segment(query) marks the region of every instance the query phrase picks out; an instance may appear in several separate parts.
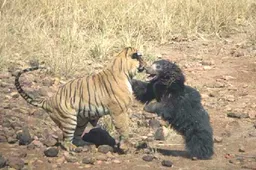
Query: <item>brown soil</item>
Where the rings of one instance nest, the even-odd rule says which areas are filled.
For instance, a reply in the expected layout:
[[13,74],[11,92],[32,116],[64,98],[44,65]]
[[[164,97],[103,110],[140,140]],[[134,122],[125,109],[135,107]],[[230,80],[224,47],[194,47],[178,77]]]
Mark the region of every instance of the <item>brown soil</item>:
[[[167,154],[171,151],[176,150],[184,151],[183,139],[177,134],[169,136],[167,140],[162,142],[156,141],[150,142],[150,145],[165,150],[165,152],[156,151],[154,155],[156,158],[150,162],[146,162],[142,160],[143,152],[122,155],[112,154],[113,158],[106,161],[99,161],[92,165],[86,165],[80,162],[83,157],[97,157],[101,153],[93,152],[94,153],[85,152],[74,154],[78,162],[70,163],[65,161],[61,162],[64,153],[61,149],[58,157],[52,158],[45,157],[43,151],[44,147],[32,149],[27,149],[27,146],[19,146],[18,143],[12,144],[5,142],[0,143],[0,152],[5,158],[13,157],[22,151],[28,154],[22,159],[26,162],[24,169],[81,169],[85,168],[94,169],[130,170],[145,169],[150,170],[161,169],[218,170],[223,169],[227,170],[244,169],[256,169],[256,83],[256,47],[248,45],[240,40],[244,39],[243,35],[239,35],[225,40],[201,40],[172,42],[171,44],[158,47],[155,53],[160,55],[161,58],[167,58],[177,63],[183,70],[186,76],[186,82],[199,90],[202,96],[202,102],[209,114],[214,131],[215,144],[214,146],[215,154],[211,160],[192,160],[179,156],[173,156]],[[52,122],[44,112],[27,104],[21,97],[16,94],[16,90],[13,83],[14,79],[9,72],[0,73],[0,96],[1,100],[0,109],[0,132],[13,135],[10,129],[14,129],[14,133],[23,127],[28,125],[31,135],[44,138],[44,133],[52,133],[59,130]],[[37,73],[22,77],[23,84],[30,91],[39,90],[38,95],[51,95],[59,84],[57,80],[51,77],[47,79],[47,75],[35,76]],[[145,136],[153,130],[148,127],[141,127],[134,130],[137,138]],[[130,112],[134,115],[143,113],[141,104],[135,102]],[[172,161],[174,167],[170,168],[164,167],[160,164],[163,159]],[[228,113],[240,114],[248,118],[232,118],[227,116]],[[11,125],[6,125],[5,121],[10,119]]]

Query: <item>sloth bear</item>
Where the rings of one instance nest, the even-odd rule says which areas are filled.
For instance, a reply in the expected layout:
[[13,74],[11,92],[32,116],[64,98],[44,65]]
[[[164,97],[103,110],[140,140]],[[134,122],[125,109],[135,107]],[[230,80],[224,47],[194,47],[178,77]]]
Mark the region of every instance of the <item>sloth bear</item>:
[[[160,60],[154,62],[151,66],[146,68],[146,73],[149,74],[147,82],[144,82],[136,79],[132,80],[132,86],[134,93],[136,99],[143,103],[146,103],[144,110],[151,113],[155,113],[171,124],[174,129],[184,137],[186,148],[190,158],[195,159],[210,159],[214,152],[213,149],[213,131],[209,121],[209,115],[203,107],[201,103],[201,96],[197,90],[189,86],[185,85],[185,78],[182,71],[176,64],[166,60]],[[155,98],[156,102],[150,102]]]

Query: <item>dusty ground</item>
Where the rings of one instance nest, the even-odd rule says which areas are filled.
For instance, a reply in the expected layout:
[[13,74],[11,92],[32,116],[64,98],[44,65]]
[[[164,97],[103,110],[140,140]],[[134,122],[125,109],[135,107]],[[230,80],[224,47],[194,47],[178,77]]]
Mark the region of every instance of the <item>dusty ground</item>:
[[[60,149],[58,156],[52,158],[44,156],[45,147],[42,142],[47,136],[52,135],[57,139],[59,133],[58,129],[50,120],[45,112],[41,110],[28,105],[17,93],[13,84],[14,78],[10,75],[12,71],[19,67],[10,68],[10,72],[0,73],[0,96],[1,100],[0,109],[0,152],[4,158],[9,159],[9,167],[28,169],[81,169],[88,168],[97,170],[100,169],[110,169],[114,170],[123,169],[131,170],[144,169],[150,170],[157,169],[163,169],[218,170],[223,169],[227,170],[244,169],[256,169],[256,74],[256,47],[249,45],[242,41],[245,38],[241,35],[224,40],[202,40],[186,41],[188,40],[175,41],[168,45],[163,46],[156,48],[156,54],[163,58],[167,58],[178,63],[184,71],[187,79],[187,84],[197,88],[200,92],[202,96],[202,102],[209,113],[214,131],[215,145],[214,147],[215,153],[211,160],[195,161],[179,156],[174,156],[172,151],[177,150],[183,151],[184,147],[181,137],[177,134],[171,132],[165,141],[153,141],[149,142],[150,146],[157,148],[163,148],[165,152],[156,151],[154,155],[156,158],[152,162],[147,162],[141,159],[146,151],[139,151],[133,154],[122,155],[108,153],[107,155],[100,153],[99,154],[93,146],[91,151],[84,151],[70,155]],[[23,84],[30,91],[38,90],[36,95],[51,95],[61,82],[42,73],[38,73],[26,75],[22,79]],[[151,134],[155,131],[147,125],[151,115],[142,112],[142,106],[135,102],[130,111],[135,128],[133,136],[134,140],[149,139]],[[30,133],[33,139],[32,143],[28,145],[20,145],[16,138],[23,127],[28,127]],[[82,164],[82,158],[96,158],[94,165]],[[172,168],[164,167],[160,164],[162,160],[170,160],[173,164]],[[228,117],[227,113],[231,113],[240,118]],[[144,120],[142,120],[136,117],[140,117]],[[34,76],[38,74],[42,76]]]

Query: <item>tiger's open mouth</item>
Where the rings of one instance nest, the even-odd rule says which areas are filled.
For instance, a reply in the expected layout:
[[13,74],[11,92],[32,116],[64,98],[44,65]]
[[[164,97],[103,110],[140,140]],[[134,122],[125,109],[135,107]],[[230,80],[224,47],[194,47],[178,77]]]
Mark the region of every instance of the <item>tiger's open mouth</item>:
[[138,71],[139,72],[143,72],[145,68],[143,67],[145,66],[139,66]]

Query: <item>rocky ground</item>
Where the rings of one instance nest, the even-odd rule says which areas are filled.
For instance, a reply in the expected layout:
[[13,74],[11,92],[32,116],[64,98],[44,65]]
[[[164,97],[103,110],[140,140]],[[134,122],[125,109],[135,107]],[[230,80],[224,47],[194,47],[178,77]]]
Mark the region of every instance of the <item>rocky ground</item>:
[[[99,146],[98,148],[93,145],[77,149],[75,153],[68,153],[61,149],[57,142],[63,138],[60,131],[44,111],[29,105],[17,94],[14,84],[14,78],[12,74],[14,70],[22,68],[20,64],[10,67],[9,71],[0,73],[0,168],[7,169],[83,169],[88,168],[97,170],[102,169],[127,169],[131,170],[144,169],[165,169],[216,170],[256,169],[256,51],[256,47],[245,42],[242,34],[225,40],[198,40],[176,39],[170,44],[156,48],[155,53],[161,58],[167,58],[178,63],[183,70],[187,78],[186,83],[200,90],[203,104],[209,113],[214,131],[215,153],[211,160],[191,160],[186,158],[183,141],[180,135],[176,134],[171,128],[166,128],[164,122],[153,115],[142,111],[142,105],[135,101],[129,112],[132,120],[131,124],[133,131],[130,138],[135,142],[140,142],[140,149],[132,153],[122,155],[113,152],[113,148],[106,145]],[[37,72],[21,77],[22,84],[27,91],[32,92],[34,96],[50,96],[64,80],[57,79],[44,72]],[[147,144],[152,150],[145,148]]]

